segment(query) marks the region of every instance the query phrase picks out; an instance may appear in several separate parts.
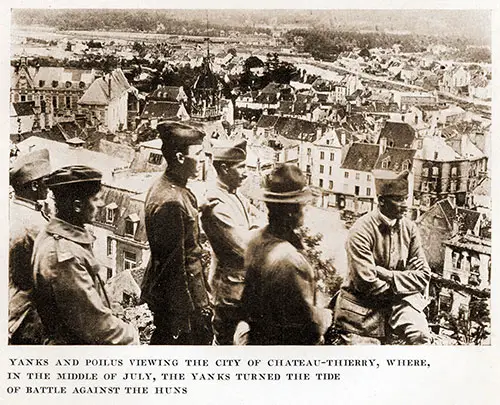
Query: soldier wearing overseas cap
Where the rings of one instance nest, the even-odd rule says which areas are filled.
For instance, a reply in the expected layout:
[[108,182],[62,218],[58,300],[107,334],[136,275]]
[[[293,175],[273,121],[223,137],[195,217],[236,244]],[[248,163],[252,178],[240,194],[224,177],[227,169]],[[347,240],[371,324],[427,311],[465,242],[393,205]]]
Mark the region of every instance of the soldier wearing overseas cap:
[[216,183],[207,192],[206,197],[207,201],[206,208],[202,209],[201,221],[212,248],[212,256],[209,280],[214,307],[214,313],[213,326],[215,335],[214,344],[231,345],[236,326],[242,316],[240,300],[245,278],[244,263],[244,257],[251,235],[252,224],[251,215],[251,207],[249,201],[237,191],[246,177],[246,140],[237,143],[225,141],[217,142],[213,141],[211,154],[214,167],[217,173]]
[[398,174],[385,171],[375,171],[374,175],[379,204],[378,209],[366,214],[357,221],[350,230],[346,245],[349,268],[349,275],[339,294],[335,307],[334,323],[346,344],[374,344],[387,343],[390,335],[395,335],[407,344],[423,344],[430,343],[430,334],[425,316],[423,311],[427,304],[424,294],[430,281],[430,269],[426,261],[418,230],[414,222],[404,216],[407,210],[408,190],[408,171]]
[[34,286],[34,300],[48,335],[47,344],[139,344],[138,334],[132,325],[126,324],[112,314],[104,286],[99,274],[100,266],[92,253],[92,245],[95,238],[84,226],[92,223],[98,210],[102,205],[100,194],[102,173],[86,166],[68,166],[57,170],[47,177],[46,184],[53,193],[56,211],[45,228],[40,232],[35,241],[33,256]]
[[48,211],[44,202],[47,197],[47,189],[43,182],[43,177],[51,173],[48,149],[41,149],[22,155],[15,159],[10,170],[10,183],[14,191],[10,203],[9,278],[9,344],[41,344],[43,337],[43,326],[32,301],[31,293],[33,285],[33,272],[31,262],[34,241],[40,230],[46,225],[48,218]]
[[[307,189],[305,176],[296,165],[285,164],[276,167],[265,179],[264,189],[256,197],[267,204],[269,224],[257,232],[250,242],[245,257],[246,278],[242,298],[242,308],[244,312],[244,322],[238,325],[234,340],[236,344],[265,345],[310,345],[322,343],[325,332],[331,323],[331,314],[330,310],[316,306],[316,283],[314,271],[302,253],[303,247],[302,242],[294,231],[303,224],[303,208],[312,198],[311,192]],[[245,334],[245,321],[249,328],[249,332]]]
[[202,250],[199,236],[198,209],[196,197],[186,186],[188,179],[196,177],[201,156],[204,133],[196,128],[178,122],[165,122],[157,126],[162,141],[162,153],[167,162],[166,172],[152,185],[147,194],[145,205],[145,215],[146,229],[151,252],[151,257],[146,269],[141,288],[142,292],[141,297],[153,312],[155,328],[150,344],[155,345],[192,345],[211,344],[213,337],[211,322],[212,314],[201,259]]

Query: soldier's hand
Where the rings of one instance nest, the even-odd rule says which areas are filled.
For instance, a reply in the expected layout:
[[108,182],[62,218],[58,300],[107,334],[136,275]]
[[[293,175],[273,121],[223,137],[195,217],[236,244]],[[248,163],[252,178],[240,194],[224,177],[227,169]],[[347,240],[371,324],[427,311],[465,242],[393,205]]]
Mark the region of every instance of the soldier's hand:
[[410,259],[406,267],[406,270],[415,271],[420,271],[424,270],[425,266],[425,263],[423,259],[416,257],[414,257]]
[[215,206],[221,202],[221,200],[219,199],[212,199],[214,200],[207,201],[200,205],[199,210],[202,214],[203,215],[207,215]]

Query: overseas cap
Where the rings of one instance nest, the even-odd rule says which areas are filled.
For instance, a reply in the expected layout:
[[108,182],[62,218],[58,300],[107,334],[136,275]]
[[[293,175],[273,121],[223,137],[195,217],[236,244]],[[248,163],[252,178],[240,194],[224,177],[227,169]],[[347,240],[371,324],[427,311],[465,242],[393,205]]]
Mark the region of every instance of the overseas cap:
[[157,129],[159,132],[159,136],[162,141],[170,145],[182,146],[197,145],[202,144],[205,133],[198,129],[189,125],[177,122],[165,122],[158,124]]
[[243,140],[236,143],[232,142],[224,141],[220,141],[218,142],[212,141],[212,152],[213,160],[216,161],[237,162],[241,162],[246,160],[246,151],[247,141]]
[[73,165],[64,167],[55,171],[49,175],[45,182],[48,188],[52,188],[71,184],[95,182],[101,182],[102,177],[102,173],[99,171],[90,167],[81,165]]
[[282,164],[274,168],[269,174],[265,176],[262,189],[256,197],[262,201],[276,203],[305,203],[310,201],[312,197],[312,193],[306,185],[306,179],[301,170],[296,166],[292,164]]
[[20,156],[14,161],[10,171],[10,181],[12,185],[21,185],[48,175],[51,171],[49,153],[47,149],[40,149]]
[[408,183],[408,171],[404,171],[399,174],[393,172],[381,170],[376,170],[372,172],[374,173],[376,191],[378,196],[404,196],[408,195],[409,184]]

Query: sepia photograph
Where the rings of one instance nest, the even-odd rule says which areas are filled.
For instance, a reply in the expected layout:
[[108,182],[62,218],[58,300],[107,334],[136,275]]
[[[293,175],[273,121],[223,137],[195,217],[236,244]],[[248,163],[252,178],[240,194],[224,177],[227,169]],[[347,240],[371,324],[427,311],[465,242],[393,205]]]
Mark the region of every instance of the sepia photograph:
[[492,101],[491,10],[391,10],[99,9],[13,8],[10,17],[10,119],[8,300],[8,345],[273,345],[387,345],[491,346],[492,200],[491,173]]

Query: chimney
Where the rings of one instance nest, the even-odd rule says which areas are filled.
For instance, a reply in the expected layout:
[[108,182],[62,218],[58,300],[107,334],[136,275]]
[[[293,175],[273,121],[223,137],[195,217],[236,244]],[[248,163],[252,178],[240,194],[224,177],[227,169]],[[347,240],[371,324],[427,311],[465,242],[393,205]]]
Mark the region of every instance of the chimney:
[[386,152],[387,144],[387,139],[384,135],[384,137],[380,137],[379,142],[379,156]]
[[318,127],[316,131],[316,140],[320,139],[322,135],[322,131],[321,127]]
[[344,146],[346,145],[346,135],[344,131],[341,131],[341,145]]

